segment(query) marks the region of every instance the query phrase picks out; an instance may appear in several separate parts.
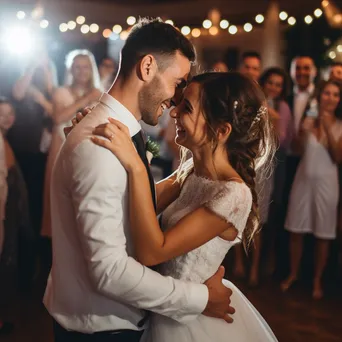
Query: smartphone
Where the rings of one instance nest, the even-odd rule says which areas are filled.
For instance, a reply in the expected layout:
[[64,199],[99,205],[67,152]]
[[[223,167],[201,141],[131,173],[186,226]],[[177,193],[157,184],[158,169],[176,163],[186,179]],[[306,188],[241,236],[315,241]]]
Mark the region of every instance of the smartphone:
[[306,113],[306,116],[309,117],[313,118],[317,118],[319,113],[318,108],[318,104],[316,100],[312,100],[310,103],[310,106]]

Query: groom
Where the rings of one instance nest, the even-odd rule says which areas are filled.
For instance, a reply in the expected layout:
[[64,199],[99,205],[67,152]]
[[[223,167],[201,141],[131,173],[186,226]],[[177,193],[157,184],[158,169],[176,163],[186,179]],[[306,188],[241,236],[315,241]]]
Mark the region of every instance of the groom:
[[[156,20],[140,20],[132,30],[122,51],[121,68],[117,79],[107,94],[103,94],[100,102],[69,135],[56,162],[52,178],[51,192],[53,264],[43,302],[54,320],[55,342],[88,341],[127,341],[138,342],[146,325],[149,310],[169,317],[180,322],[187,322],[202,314],[231,321],[229,315],[235,311],[229,306],[231,291],[222,285],[222,269],[204,284],[187,283],[163,276],[139,264],[134,258],[129,232],[127,193],[127,174],[117,158],[107,150],[97,146],[90,141],[93,129],[111,117],[121,121],[128,127],[134,143],[149,172],[139,120],[155,126],[164,109],[169,105],[177,87],[185,83],[195,56],[193,45],[174,27]],[[152,196],[156,197],[152,176],[150,176]]]

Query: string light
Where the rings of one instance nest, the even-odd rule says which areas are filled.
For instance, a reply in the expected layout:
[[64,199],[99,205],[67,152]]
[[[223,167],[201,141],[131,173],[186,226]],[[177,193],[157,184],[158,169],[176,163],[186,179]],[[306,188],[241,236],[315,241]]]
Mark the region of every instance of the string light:
[[183,26],[181,29],[181,33],[184,35],[186,35],[190,34],[191,30],[189,26]]
[[290,17],[288,20],[288,24],[292,26],[295,25],[296,21],[297,20],[293,17]]
[[329,1],[327,0],[323,0],[322,2],[322,6],[325,7],[327,7],[329,5]]
[[119,24],[113,26],[113,32],[117,34],[120,34],[122,32],[122,28],[121,25],[117,25]]
[[247,22],[244,26],[244,27],[245,32],[249,32],[252,31],[253,27],[252,24],[248,23]]
[[173,26],[174,26],[174,22],[171,20],[169,19],[164,22],[168,24],[169,24]]
[[201,30],[197,28],[195,28],[191,31],[191,35],[195,38],[198,38],[201,34]]
[[338,45],[337,48],[337,50],[340,54],[342,51],[342,45]]
[[18,11],[16,15],[19,20],[21,20],[25,18],[26,14],[24,11]]
[[128,20],[126,21],[128,25],[132,26],[133,25],[136,23],[136,18],[134,16],[130,16],[126,19]]
[[237,33],[238,30],[236,26],[234,25],[233,25],[228,28],[228,32],[233,35]]
[[255,21],[260,24],[264,21],[264,16],[262,14],[258,14],[255,18]]
[[95,33],[97,33],[99,30],[99,26],[97,24],[93,23],[92,25],[91,23],[89,30],[90,28],[90,32]]
[[219,32],[218,28],[214,26],[212,26],[211,28],[210,26],[209,33],[211,35],[217,35]]
[[68,29],[68,25],[66,23],[62,23],[61,25],[60,23],[59,30],[62,32],[66,32]]
[[68,25],[68,29],[70,30],[74,30],[76,27],[77,26],[75,21],[69,21],[67,25]]
[[109,38],[111,36],[112,32],[112,30],[111,30],[107,28],[107,30],[106,28],[103,32],[103,37],[105,38]]
[[227,29],[229,25],[229,22],[227,20],[223,19],[222,21],[221,19],[220,25],[221,29]]
[[332,59],[335,59],[336,57],[336,53],[334,51],[330,51],[329,53],[329,57]]
[[209,29],[212,25],[212,22],[208,19],[207,19],[203,21],[203,24],[202,24],[205,29]]
[[78,16],[76,19],[77,24],[81,25],[85,23],[86,20],[84,16]]
[[312,16],[308,15],[304,18],[305,23],[307,24],[311,24],[313,20]]
[[48,20],[45,19],[40,22],[40,27],[44,29],[48,27],[49,25],[49,24]]
[[318,18],[321,17],[321,16],[323,13],[321,9],[319,8],[318,8],[314,11],[314,15]]
[[125,30],[121,32],[120,35],[120,39],[122,40],[126,40],[129,34],[128,31]]
[[86,34],[89,32],[90,28],[88,25],[85,24],[81,26],[81,33]]
[[283,21],[285,21],[288,17],[288,16],[287,12],[283,11],[281,13],[280,11],[279,18]]

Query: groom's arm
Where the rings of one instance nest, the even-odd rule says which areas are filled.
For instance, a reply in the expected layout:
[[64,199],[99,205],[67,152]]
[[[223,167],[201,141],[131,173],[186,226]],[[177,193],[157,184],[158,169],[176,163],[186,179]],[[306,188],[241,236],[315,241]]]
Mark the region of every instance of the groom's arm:
[[204,311],[208,301],[208,289],[205,285],[182,282],[169,277],[165,277],[143,266],[135,260],[127,255],[126,248],[126,238],[124,232],[123,222],[129,218],[124,216],[125,205],[127,201],[126,191],[127,187],[127,174],[115,156],[105,149],[95,145],[90,141],[85,141],[76,148],[70,160],[70,174],[72,186],[72,196],[78,224],[79,236],[83,249],[84,257],[88,265],[90,279],[96,291],[112,299],[118,300],[139,308],[150,310],[183,322],[195,318]]

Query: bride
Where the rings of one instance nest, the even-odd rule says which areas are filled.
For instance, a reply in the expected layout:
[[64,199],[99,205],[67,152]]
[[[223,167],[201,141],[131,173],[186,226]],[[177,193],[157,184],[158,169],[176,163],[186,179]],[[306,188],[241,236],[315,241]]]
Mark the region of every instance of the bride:
[[[135,149],[126,126],[111,118],[110,123],[96,127],[92,141],[112,151],[128,172],[129,180],[130,228],[137,260],[147,266],[156,266],[160,273],[191,282],[202,283],[216,272],[230,248],[241,241],[247,249],[251,242],[259,224],[255,176],[257,168],[270,164],[275,146],[272,130],[267,111],[263,105],[265,98],[257,84],[238,73],[206,73],[194,77],[184,93],[182,101],[170,114],[176,121],[177,132],[176,141],[186,151],[191,151],[192,158],[186,161],[182,160],[179,168],[173,175],[157,184],[158,201],[157,214],[162,213],[161,228],[157,220],[151,196],[145,195],[151,193],[146,169]],[[228,324],[224,321],[201,315],[197,320],[182,324],[160,315],[152,313],[150,326],[142,337],[144,342],[221,342],[225,341],[244,342],[264,342],[277,340],[270,328],[259,313],[241,292],[231,283],[225,280],[225,284],[233,290],[232,305],[236,310],[233,324]]]

